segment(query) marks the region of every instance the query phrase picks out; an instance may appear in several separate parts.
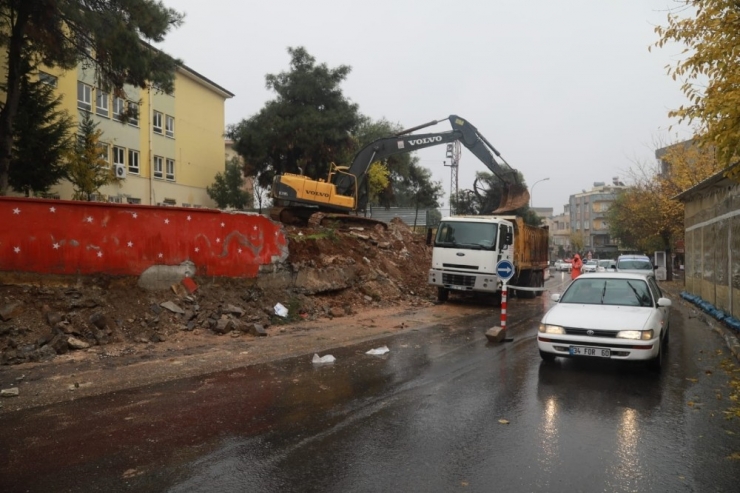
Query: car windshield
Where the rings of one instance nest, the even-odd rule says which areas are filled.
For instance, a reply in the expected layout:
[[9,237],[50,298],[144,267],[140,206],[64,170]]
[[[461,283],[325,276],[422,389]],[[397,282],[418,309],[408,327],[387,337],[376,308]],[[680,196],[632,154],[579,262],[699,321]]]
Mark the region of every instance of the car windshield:
[[613,266],[613,261],[611,260],[600,260],[599,262],[599,266],[607,268]]
[[652,265],[649,260],[637,259],[624,259],[619,261],[617,268],[620,270],[645,270],[652,271]]
[[585,265],[597,265],[597,261],[595,260],[588,260]]
[[560,303],[581,304],[594,304],[650,307],[653,303],[651,295],[647,284],[644,280],[634,279],[577,278],[568,288],[560,299]]

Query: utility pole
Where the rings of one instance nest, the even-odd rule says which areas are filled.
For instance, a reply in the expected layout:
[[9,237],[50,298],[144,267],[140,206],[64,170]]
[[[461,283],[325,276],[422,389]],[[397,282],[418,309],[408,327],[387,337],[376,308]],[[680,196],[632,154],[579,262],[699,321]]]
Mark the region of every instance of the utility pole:
[[[461,145],[459,141],[454,141],[456,142],[447,144],[446,154],[446,158],[450,160],[451,173],[450,192],[450,215],[454,215],[452,209],[452,197],[455,196],[457,200],[458,189],[458,170],[461,153]],[[443,165],[448,166],[444,160]]]

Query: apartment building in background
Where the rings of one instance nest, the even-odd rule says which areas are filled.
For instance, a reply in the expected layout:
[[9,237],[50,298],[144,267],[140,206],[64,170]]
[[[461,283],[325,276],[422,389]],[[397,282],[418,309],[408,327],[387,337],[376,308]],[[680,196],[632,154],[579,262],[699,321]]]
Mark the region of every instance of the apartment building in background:
[[[166,94],[155,87],[141,88],[125,86],[126,99],[116,97],[97,86],[93,70],[80,67],[72,71],[42,70],[37,74],[41,80],[53,86],[62,97],[62,107],[79,124],[85,113],[90,115],[101,132],[101,153],[121,182],[103,187],[94,199],[101,201],[122,203],[195,207],[215,207],[205,188],[213,183],[215,175],[225,170],[225,101],[235,95],[183,64],[176,69],[173,93]],[[63,181],[51,189],[51,196],[71,200],[73,193],[72,183]],[[0,69],[0,77],[5,81],[7,68],[4,63]],[[126,119],[127,109],[136,116]]]
[[604,182],[595,182],[591,190],[576,194],[570,196],[568,206],[569,210],[571,235],[580,235],[583,240],[583,252],[591,252],[594,258],[616,258],[618,251],[617,240],[610,237],[606,216],[607,211],[621,190],[627,187],[615,176],[611,185]]
[[565,204],[563,213],[553,216],[552,220],[551,235],[552,239],[551,244],[551,250],[556,259],[567,258],[573,255],[570,239],[571,230],[570,227],[570,204]]

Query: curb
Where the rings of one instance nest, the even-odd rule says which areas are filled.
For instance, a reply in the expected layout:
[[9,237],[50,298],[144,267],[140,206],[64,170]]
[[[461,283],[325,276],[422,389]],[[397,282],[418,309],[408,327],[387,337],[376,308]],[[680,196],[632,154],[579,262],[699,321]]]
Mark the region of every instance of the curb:
[[[736,359],[740,362],[740,339],[736,330],[737,320],[725,313],[708,302],[695,295],[691,295],[685,291],[680,291],[666,290],[677,296],[683,301],[699,310],[705,316],[699,317],[700,321],[708,326],[713,331],[723,338],[729,350]],[[713,323],[715,320],[722,323],[718,324]]]

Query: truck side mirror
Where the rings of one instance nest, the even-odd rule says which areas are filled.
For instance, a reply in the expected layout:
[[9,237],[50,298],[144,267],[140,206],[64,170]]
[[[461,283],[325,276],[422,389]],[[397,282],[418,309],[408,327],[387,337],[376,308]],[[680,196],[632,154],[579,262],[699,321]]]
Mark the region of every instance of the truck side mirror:
[[511,232],[507,232],[505,238],[505,244],[507,245],[511,245],[513,242],[513,235]]

